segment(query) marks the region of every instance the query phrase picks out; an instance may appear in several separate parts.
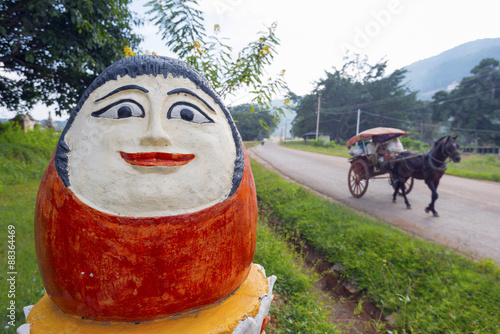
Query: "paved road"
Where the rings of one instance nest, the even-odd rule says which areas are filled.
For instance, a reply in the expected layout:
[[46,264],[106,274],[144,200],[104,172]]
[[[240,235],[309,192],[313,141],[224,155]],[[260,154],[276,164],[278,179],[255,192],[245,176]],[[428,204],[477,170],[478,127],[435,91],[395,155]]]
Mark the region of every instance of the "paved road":
[[446,175],[442,177],[438,190],[439,197],[435,206],[441,217],[437,218],[423,212],[431,199],[431,193],[423,181],[416,180],[413,189],[408,197],[412,206],[411,210],[406,209],[403,199],[399,198],[396,204],[392,203],[392,189],[386,179],[371,179],[366,193],[362,198],[356,199],[350,194],[347,183],[347,176],[350,165],[346,158],[330,156],[286,148],[274,143],[267,143],[263,146],[257,146],[250,149],[249,154],[258,161],[266,163],[284,175],[306,186],[339,202],[397,226],[407,232],[454,248],[474,257],[488,257],[500,264],[500,183],[472,180]]

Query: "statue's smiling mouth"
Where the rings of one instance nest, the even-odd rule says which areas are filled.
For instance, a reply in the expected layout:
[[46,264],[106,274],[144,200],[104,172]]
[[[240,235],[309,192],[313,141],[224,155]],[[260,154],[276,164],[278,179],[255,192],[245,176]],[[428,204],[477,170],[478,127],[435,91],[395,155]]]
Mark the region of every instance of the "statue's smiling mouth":
[[172,167],[185,165],[192,161],[196,156],[193,154],[170,153],[156,152],[150,152],[128,153],[120,151],[120,155],[126,162],[135,166],[151,167],[156,166]]

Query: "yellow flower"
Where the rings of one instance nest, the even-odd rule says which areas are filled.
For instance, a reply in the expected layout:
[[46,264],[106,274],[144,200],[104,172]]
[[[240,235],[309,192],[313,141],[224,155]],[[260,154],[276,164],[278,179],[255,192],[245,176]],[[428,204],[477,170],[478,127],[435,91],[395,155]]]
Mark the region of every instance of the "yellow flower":
[[196,52],[200,54],[204,53],[204,52],[201,48],[201,43],[198,41],[194,41],[193,43],[195,51]]
[[220,30],[220,25],[219,24],[215,24],[214,26],[214,30],[215,32],[219,32]]
[[290,99],[285,99],[284,103],[287,104],[291,102]]
[[258,52],[259,55],[266,55],[270,53],[270,46],[264,46],[263,49]]
[[129,46],[125,46],[124,49],[125,56],[128,57],[134,56],[136,55],[131,49]]

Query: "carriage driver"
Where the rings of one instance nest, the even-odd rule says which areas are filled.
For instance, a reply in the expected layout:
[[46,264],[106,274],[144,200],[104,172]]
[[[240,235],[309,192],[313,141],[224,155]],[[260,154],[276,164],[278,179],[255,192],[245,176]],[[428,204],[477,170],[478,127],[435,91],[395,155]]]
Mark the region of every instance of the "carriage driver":
[[380,167],[379,164],[378,157],[379,159],[379,153],[383,152],[385,149],[378,141],[379,137],[376,135],[372,137],[372,141],[366,145],[365,151],[368,156],[368,158],[373,165],[374,166],[378,169]]

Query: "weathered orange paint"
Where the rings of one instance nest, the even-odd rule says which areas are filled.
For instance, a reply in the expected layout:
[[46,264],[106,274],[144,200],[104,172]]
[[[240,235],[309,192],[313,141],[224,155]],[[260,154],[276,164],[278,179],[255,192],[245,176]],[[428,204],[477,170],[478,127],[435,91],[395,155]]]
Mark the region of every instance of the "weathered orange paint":
[[[149,334],[153,333],[158,334],[228,334],[232,333],[242,320],[248,317],[255,317],[258,313],[261,306],[260,297],[268,292],[268,281],[263,273],[259,271],[255,265],[253,265],[247,278],[235,292],[221,301],[195,310],[189,311],[159,319],[137,323],[131,322],[117,322],[109,321],[105,323],[65,314],[45,295],[30,311],[27,321],[30,325],[30,334],[64,333],[71,334]],[[265,318],[263,322],[261,333],[267,323]]]
[[158,318],[213,303],[226,297],[239,287],[249,272],[255,251],[257,210],[255,186],[248,158],[244,151],[244,174],[239,187],[232,197],[211,207],[194,213],[163,217],[124,217],[101,212],[81,202],[62,182],[57,173],[52,159],[40,185],[35,212],[35,240],[38,263],[45,288],[50,298],[63,312],[95,320],[118,321],[139,321]]

